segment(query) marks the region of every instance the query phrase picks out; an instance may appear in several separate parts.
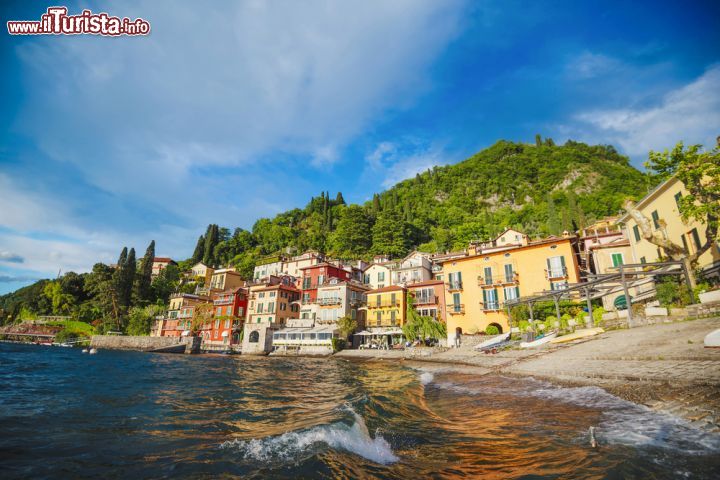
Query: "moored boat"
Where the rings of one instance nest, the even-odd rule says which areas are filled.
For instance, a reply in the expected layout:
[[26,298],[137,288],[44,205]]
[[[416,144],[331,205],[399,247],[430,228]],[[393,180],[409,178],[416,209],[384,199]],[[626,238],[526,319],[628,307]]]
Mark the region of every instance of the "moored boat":
[[597,335],[604,332],[603,328],[597,327],[595,328],[583,329],[575,331],[574,333],[554,338],[549,342],[555,344],[558,343],[563,343],[572,341]]
[[520,345],[521,348],[532,348],[548,343],[553,339],[557,337],[557,332],[554,332],[547,334],[542,337],[530,342],[521,342]]
[[720,328],[711,332],[705,336],[704,341],[704,346],[707,348],[720,348]]
[[499,334],[479,344],[474,347],[475,350],[482,350],[491,348],[496,346],[509,340],[511,333],[509,332],[507,333]]

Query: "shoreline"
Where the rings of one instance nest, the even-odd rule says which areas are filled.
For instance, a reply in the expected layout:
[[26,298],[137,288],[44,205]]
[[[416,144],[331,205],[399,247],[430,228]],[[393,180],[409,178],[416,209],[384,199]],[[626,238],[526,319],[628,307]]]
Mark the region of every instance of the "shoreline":
[[709,431],[720,431],[720,349],[703,348],[704,335],[720,327],[720,317],[715,318],[677,322],[606,332],[595,337],[565,344],[548,345],[532,350],[507,350],[492,354],[477,353],[469,346],[446,350],[418,349],[399,351],[371,350],[344,350],[335,354],[337,358],[361,361],[388,361],[415,362],[437,366],[438,370],[448,370],[475,375],[501,375],[522,378],[531,377],[567,387],[596,386],[622,399],[683,418],[694,426]]

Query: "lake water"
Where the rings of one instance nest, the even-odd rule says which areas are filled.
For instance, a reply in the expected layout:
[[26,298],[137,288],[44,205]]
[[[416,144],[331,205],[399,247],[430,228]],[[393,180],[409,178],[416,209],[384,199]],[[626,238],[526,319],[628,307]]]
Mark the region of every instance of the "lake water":
[[[720,437],[694,429],[685,422],[618,399],[597,388],[561,388],[536,380],[464,375],[389,362],[351,362],[335,359],[292,359],[172,355],[103,351],[93,357],[71,348],[0,344],[0,478],[145,478],[172,477],[211,478],[237,476],[245,478],[598,478],[716,478],[720,469]],[[588,429],[595,426],[599,448],[590,448]]]

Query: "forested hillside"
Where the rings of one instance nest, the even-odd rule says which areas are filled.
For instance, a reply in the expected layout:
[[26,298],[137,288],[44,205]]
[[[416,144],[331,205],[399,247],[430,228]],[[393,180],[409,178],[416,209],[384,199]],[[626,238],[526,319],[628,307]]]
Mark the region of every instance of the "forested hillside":
[[179,272],[200,260],[211,266],[235,266],[249,279],[256,263],[283,252],[301,252],[312,248],[340,258],[369,258],[376,253],[398,258],[415,248],[431,252],[465,248],[470,240],[490,238],[506,227],[514,227],[536,236],[560,233],[564,230],[574,231],[595,220],[618,212],[625,197],[642,197],[654,180],[631,166],[627,157],[619,155],[612,146],[592,146],[570,141],[560,147],[538,137],[534,145],[501,141],[458,164],[433,168],[376,195],[364,205],[346,204],[341,193],[334,195],[324,192],[310,200],[306,206],[256,221],[251,232],[237,227],[234,231],[213,224],[199,237],[191,258],[166,271],[149,285],[148,261],[154,254],[154,244],[150,245],[142,262],[135,269],[134,250],[121,252],[117,269],[97,263],[91,273],[79,275],[72,273],[53,281],[43,280],[0,298],[0,312],[5,319],[36,314],[68,314],[85,321],[103,319],[102,325],[130,328],[134,321],[147,325],[155,303],[166,303],[168,295],[178,287]]
[[335,197],[325,193],[312,199],[304,209],[294,209],[271,218],[258,219],[251,232],[236,228],[234,232],[211,225],[205,235],[200,237],[192,259],[211,264],[233,264],[248,274],[259,257],[277,254],[288,247],[298,252],[315,248],[341,258],[368,258],[374,254],[387,254],[398,258],[414,248],[432,252],[465,248],[470,240],[490,238],[506,227],[514,227],[536,236],[558,234],[565,230],[574,231],[595,220],[619,212],[623,198],[643,196],[653,181],[629,164],[628,158],[618,154],[612,146],[592,146],[570,141],[559,147],[551,141],[538,139],[534,145],[501,141],[458,164],[433,168],[376,195],[364,205],[347,205],[339,192]]

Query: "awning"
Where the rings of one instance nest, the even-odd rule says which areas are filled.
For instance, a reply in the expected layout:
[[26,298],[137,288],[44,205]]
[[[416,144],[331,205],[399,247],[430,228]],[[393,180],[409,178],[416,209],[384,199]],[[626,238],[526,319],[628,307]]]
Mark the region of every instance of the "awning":
[[366,331],[363,331],[356,333],[353,335],[362,336],[369,336],[374,335],[373,333]]
[[184,330],[181,334],[181,336],[189,336],[191,332],[188,330]]
[[229,336],[229,332],[227,331],[225,331],[222,333],[222,337],[227,337]]

